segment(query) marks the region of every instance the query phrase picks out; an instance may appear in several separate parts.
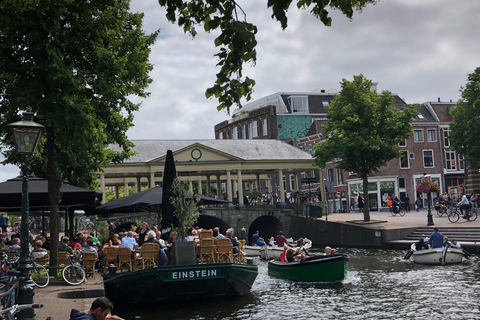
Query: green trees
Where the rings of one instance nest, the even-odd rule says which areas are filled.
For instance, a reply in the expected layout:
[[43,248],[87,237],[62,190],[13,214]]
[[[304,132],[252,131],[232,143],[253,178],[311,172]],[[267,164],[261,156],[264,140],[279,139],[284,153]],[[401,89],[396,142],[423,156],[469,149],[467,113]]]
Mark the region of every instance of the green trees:
[[[49,185],[51,228],[51,244],[58,244],[58,207],[61,182],[65,180],[82,187],[92,187],[95,181],[95,173],[102,163],[118,162],[130,155],[131,144],[127,139],[126,132],[133,124],[133,112],[138,110],[139,104],[128,100],[132,96],[145,97],[149,94],[145,90],[151,81],[148,74],[152,67],[148,62],[150,47],[154,42],[158,32],[146,36],[142,29],[142,15],[129,12],[129,0],[72,1],[68,0],[7,0],[0,2],[0,106],[3,114],[0,120],[1,142],[5,145],[11,145],[12,139],[7,127],[8,123],[18,120],[17,112],[30,106],[36,114],[35,121],[45,126],[43,148],[39,150],[42,157],[34,162],[33,172],[41,176],[48,175]],[[117,143],[123,151],[114,153],[105,149],[111,143]],[[51,250],[52,264],[56,263],[57,254],[55,245]],[[12,152],[6,152],[7,161],[14,163],[16,159]]]
[[176,178],[172,185],[172,192],[173,196],[169,198],[174,209],[174,214],[178,219],[178,234],[182,237],[182,241],[186,241],[187,233],[187,228],[194,226],[200,214],[198,211],[197,204],[199,200],[193,195],[189,195],[189,186],[187,181],[183,181]]
[[[215,46],[220,48],[216,55],[219,60],[217,64],[220,68],[213,86],[206,90],[207,98],[214,96],[219,100],[218,110],[228,109],[234,104],[241,106],[240,99],[244,97],[250,100],[255,81],[247,77],[243,78],[242,73],[244,63],[256,64],[256,39],[257,27],[246,20],[247,14],[236,1],[228,0],[211,1],[171,0],[159,0],[159,4],[167,10],[166,16],[169,21],[176,23],[194,37],[197,33],[197,26],[201,25],[207,33],[218,29],[221,33],[215,40]],[[297,9],[309,9],[312,15],[321,20],[324,25],[331,26],[331,20],[328,9],[341,11],[347,18],[352,18],[354,10],[360,10],[368,4],[374,3],[378,0],[326,0],[322,1],[302,0],[296,0]],[[292,0],[268,0],[266,4],[272,11],[271,17],[280,22],[282,29],[286,29],[288,20],[286,13],[292,5]]]
[[[392,94],[388,91],[383,91],[381,95],[371,91],[372,81],[366,79],[363,75],[359,75],[351,82],[344,79],[341,83],[341,91],[334,99],[327,110],[328,123],[323,127],[323,134],[325,139],[314,146],[314,155],[316,164],[322,168],[334,158],[342,158],[338,163],[338,168],[357,174],[363,181],[363,191],[368,190],[368,174],[377,171],[389,161],[400,156],[400,152],[393,146],[412,135],[411,118],[417,114],[412,105],[400,110],[392,107],[394,100]],[[369,198],[365,193],[364,216],[364,221],[370,221],[369,208]]]
[[451,130],[449,137],[452,146],[459,154],[465,157],[469,166],[475,169],[480,169],[480,145],[478,141],[480,136],[480,67],[475,69],[474,73],[468,75],[467,85],[462,90],[462,98],[451,112],[454,119],[450,126]]

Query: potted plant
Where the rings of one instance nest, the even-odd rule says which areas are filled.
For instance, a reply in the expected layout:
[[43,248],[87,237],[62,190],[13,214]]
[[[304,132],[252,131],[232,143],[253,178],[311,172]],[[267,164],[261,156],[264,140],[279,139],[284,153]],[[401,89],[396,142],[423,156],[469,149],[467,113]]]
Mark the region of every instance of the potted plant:
[[193,195],[188,194],[188,182],[175,179],[172,185],[172,193],[175,195],[170,198],[170,201],[174,209],[174,214],[178,219],[178,225],[177,232],[181,238],[181,242],[175,242],[172,248],[173,258],[172,264],[180,265],[187,264],[196,264],[195,241],[186,242],[188,229],[188,228],[194,225],[200,214],[197,209],[198,198]]

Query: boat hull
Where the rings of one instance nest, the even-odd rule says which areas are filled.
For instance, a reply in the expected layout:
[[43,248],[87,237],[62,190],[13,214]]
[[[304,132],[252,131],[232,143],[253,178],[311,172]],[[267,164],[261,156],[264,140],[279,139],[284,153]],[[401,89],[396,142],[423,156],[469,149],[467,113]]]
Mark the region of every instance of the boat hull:
[[245,249],[245,253],[247,257],[255,257],[260,256],[260,250],[264,247],[254,246],[247,246],[246,244]]
[[165,266],[123,273],[110,277],[105,278],[103,282],[106,297],[115,304],[146,304],[154,302],[230,296],[239,296],[247,294],[250,290],[258,274],[258,269],[257,265],[241,264],[218,263],[214,264],[184,265],[178,266]]
[[[265,260],[276,259],[280,259],[280,254],[284,251],[284,247],[270,246],[263,246],[265,247],[261,247],[260,252],[259,250],[260,258]],[[302,247],[306,250],[308,250],[312,247],[312,243],[310,240],[306,239],[305,245]]]
[[304,259],[302,261],[285,263],[283,262],[272,260],[268,262],[268,271],[269,275],[295,281],[318,282],[323,282],[342,281],[346,276],[347,272],[348,260],[346,256],[342,255],[336,255],[334,256],[316,256]]
[[445,253],[443,248],[435,248],[433,249],[419,250],[413,252],[413,258],[414,262],[421,264],[434,265],[451,264],[455,264],[463,262],[464,253],[462,249],[448,248]]

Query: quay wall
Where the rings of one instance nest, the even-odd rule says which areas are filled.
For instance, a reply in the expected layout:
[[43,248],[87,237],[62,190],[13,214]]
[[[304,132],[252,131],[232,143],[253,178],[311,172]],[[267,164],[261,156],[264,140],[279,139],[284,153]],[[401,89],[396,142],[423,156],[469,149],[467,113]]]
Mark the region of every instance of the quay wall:
[[312,240],[315,247],[333,246],[338,247],[376,248],[390,248],[388,241],[399,240],[404,238],[413,232],[414,228],[383,229],[380,222],[378,223],[362,224],[325,221],[324,219],[317,219],[292,215],[290,223],[290,228],[291,234],[295,237],[306,237]]

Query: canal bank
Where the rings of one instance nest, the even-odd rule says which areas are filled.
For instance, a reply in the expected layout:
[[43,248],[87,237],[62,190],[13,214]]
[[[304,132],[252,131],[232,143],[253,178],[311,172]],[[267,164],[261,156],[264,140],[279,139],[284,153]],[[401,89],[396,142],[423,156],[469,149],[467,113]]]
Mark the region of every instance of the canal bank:
[[456,223],[451,223],[446,216],[438,217],[434,209],[432,212],[434,225],[427,227],[427,209],[423,209],[418,212],[414,211],[402,216],[393,216],[388,212],[370,212],[370,222],[363,222],[363,213],[336,213],[328,216],[328,220],[324,217],[320,218],[292,217],[290,228],[291,234],[306,237],[313,241],[314,246],[354,247],[359,248],[372,248],[405,249],[420,237],[428,237],[433,231],[433,227],[437,227],[442,232],[450,238],[460,238],[463,247],[474,252],[480,251],[480,219],[473,221],[467,221],[462,219]]

